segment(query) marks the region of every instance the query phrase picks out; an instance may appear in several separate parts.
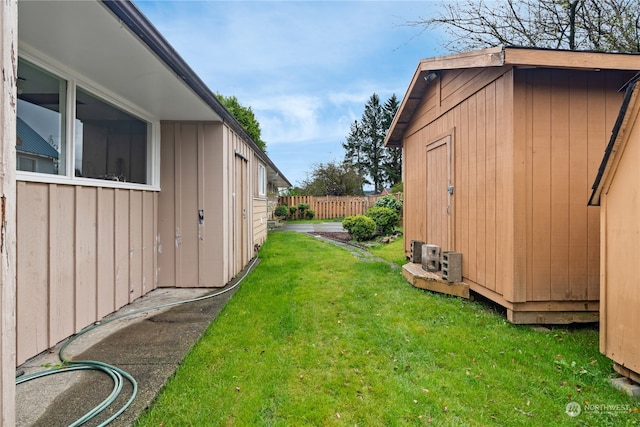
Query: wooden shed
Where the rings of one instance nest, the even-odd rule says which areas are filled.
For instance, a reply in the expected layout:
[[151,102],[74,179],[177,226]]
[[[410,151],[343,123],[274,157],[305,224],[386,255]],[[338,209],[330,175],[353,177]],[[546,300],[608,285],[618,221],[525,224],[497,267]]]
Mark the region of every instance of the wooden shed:
[[[404,215],[405,251],[409,256],[411,240],[439,246],[442,251],[462,253],[462,281],[447,287],[453,290],[461,287],[481,295],[506,308],[508,320],[514,323],[567,323],[597,320],[599,305],[599,209],[587,206],[590,186],[595,177],[608,134],[615,120],[623,96],[617,91],[640,67],[640,57],[636,55],[498,47],[483,50],[421,60],[386,138],[386,146],[403,147]],[[411,264],[404,267],[405,277],[413,283],[420,269]]]
[[75,2],[19,2],[18,10],[17,117],[58,152],[54,167],[23,156],[17,162],[17,310],[17,365],[157,287],[221,287],[228,283],[254,256],[254,247],[266,239],[268,188],[291,186],[286,178],[132,2],[93,1]]
[[640,73],[625,86],[625,95],[599,170],[593,186],[593,190],[589,203],[600,208],[600,351],[613,360],[616,371],[640,383],[640,283],[638,279],[638,266],[640,262],[640,86]]

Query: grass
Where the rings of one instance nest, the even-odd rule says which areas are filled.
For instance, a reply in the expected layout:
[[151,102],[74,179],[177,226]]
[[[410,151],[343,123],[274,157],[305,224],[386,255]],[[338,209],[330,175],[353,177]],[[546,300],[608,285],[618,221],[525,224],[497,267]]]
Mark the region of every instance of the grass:
[[368,250],[373,254],[388,261],[392,262],[400,266],[404,265],[407,262],[405,257],[404,250],[403,241],[401,237],[387,244],[377,243],[368,246]]
[[[638,425],[637,401],[611,388],[606,380],[612,375],[611,362],[599,353],[597,328],[553,328],[545,331],[509,324],[503,316],[484,304],[430,293],[409,286],[398,271],[381,262],[363,262],[337,246],[295,232],[273,233],[260,251],[262,261],[245,281],[188,356],[151,408],[138,421],[137,426],[355,426],[486,425],[515,426]],[[390,252],[402,245],[373,249],[380,256],[395,262],[399,256]],[[564,412],[569,402],[578,402],[584,410],[575,418]]]

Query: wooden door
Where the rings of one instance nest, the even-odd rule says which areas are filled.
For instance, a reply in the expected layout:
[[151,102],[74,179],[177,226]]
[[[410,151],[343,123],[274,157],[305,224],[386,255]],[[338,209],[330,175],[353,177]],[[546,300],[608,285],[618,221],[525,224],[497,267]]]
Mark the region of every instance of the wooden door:
[[452,197],[454,189],[452,179],[452,170],[451,135],[447,135],[427,145],[426,176],[426,229],[427,243],[439,246],[442,251],[451,250],[453,241],[452,218]]
[[247,177],[248,169],[247,159],[240,155],[236,155],[235,160],[234,195],[234,220],[233,251],[235,271],[239,273],[249,261],[248,250],[248,206],[247,197],[248,191],[247,187],[249,182]]

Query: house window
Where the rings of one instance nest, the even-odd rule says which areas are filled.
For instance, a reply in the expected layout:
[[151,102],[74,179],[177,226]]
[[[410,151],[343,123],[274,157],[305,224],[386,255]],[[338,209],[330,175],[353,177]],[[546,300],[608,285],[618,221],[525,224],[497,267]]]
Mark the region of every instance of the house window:
[[[158,167],[154,149],[153,126],[151,122],[133,114],[116,102],[107,101],[108,95],[99,96],[72,78],[64,79],[20,57],[18,67],[18,104],[16,149],[17,153],[16,164],[20,179],[39,181],[81,180],[83,185],[129,186],[139,184],[153,184],[158,174],[153,172],[154,165]],[[59,174],[60,178],[54,178],[50,176]],[[41,175],[27,173],[34,172]]]
[[266,170],[263,164],[258,164],[258,192],[260,196],[265,196],[266,194]]
[[66,136],[65,129],[67,82],[19,58],[17,88],[17,108],[16,143],[17,165],[18,170],[51,174],[66,174]]
[[76,91],[75,151],[75,177],[82,177],[144,184],[147,180],[147,172],[146,167],[148,131],[149,124],[93,96],[79,87]]

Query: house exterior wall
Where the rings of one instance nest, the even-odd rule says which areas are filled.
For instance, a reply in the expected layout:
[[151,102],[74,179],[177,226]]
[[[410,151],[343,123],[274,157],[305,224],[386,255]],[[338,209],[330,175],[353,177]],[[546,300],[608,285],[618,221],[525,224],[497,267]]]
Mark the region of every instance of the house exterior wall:
[[15,426],[15,405],[16,327],[15,309],[16,287],[15,277],[16,213],[16,196],[15,170],[13,160],[15,156],[16,98],[17,54],[17,1],[8,0],[0,3],[0,58],[2,70],[2,78],[0,82],[0,186],[2,222],[0,253],[0,388],[0,424],[4,426]]
[[[549,301],[598,301],[599,230],[597,209],[587,208],[590,185],[594,178],[605,146],[607,129],[612,128],[622,96],[616,91],[631,76],[628,72],[521,69],[507,67],[443,71],[428,89],[416,111],[404,137],[405,251],[409,255],[411,239],[431,243],[429,217],[437,203],[427,191],[428,166],[426,153],[429,145],[446,136],[451,136],[451,182],[455,193],[449,198],[448,222],[441,225],[448,233],[444,249],[462,252],[463,280],[474,290],[512,309],[517,309],[516,303],[545,303]],[[538,304],[539,310],[558,310],[562,307]]]
[[41,183],[19,181],[17,185],[17,300],[17,364],[21,363],[150,291],[156,287],[156,275],[157,193],[152,191],[131,190]]
[[[252,245],[255,249],[255,245],[261,246],[266,241],[268,229],[267,222],[269,218],[268,205],[268,195],[270,190],[267,179],[266,165],[260,161],[256,154],[252,154],[253,163],[252,168],[253,197],[252,201],[253,205],[252,207],[253,213],[252,219],[253,235]],[[263,173],[264,185],[264,194],[261,194],[260,183],[260,174]]]
[[268,201],[266,197],[253,197],[253,219],[252,223],[253,227],[253,244],[261,246],[266,241],[268,228],[267,229],[268,211]]
[[640,343],[638,326],[640,322],[640,295],[637,278],[637,268],[640,257],[640,170],[638,166],[640,159],[640,104],[637,100],[634,108],[629,110],[630,120],[623,129],[625,144],[615,155],[618,162],[605,187],[601,197],[601,270],[600,351],[618,364],[633,371],[636,377],[640,377]]
[[182,122],[163,122],[161,128],[161,180],[162,190],[159,196],[159,219],[158,282],[160,287],[223,287],[253,258],[253,179],[249,179],[253,167],[251,147],[226,125],[222,123]]

